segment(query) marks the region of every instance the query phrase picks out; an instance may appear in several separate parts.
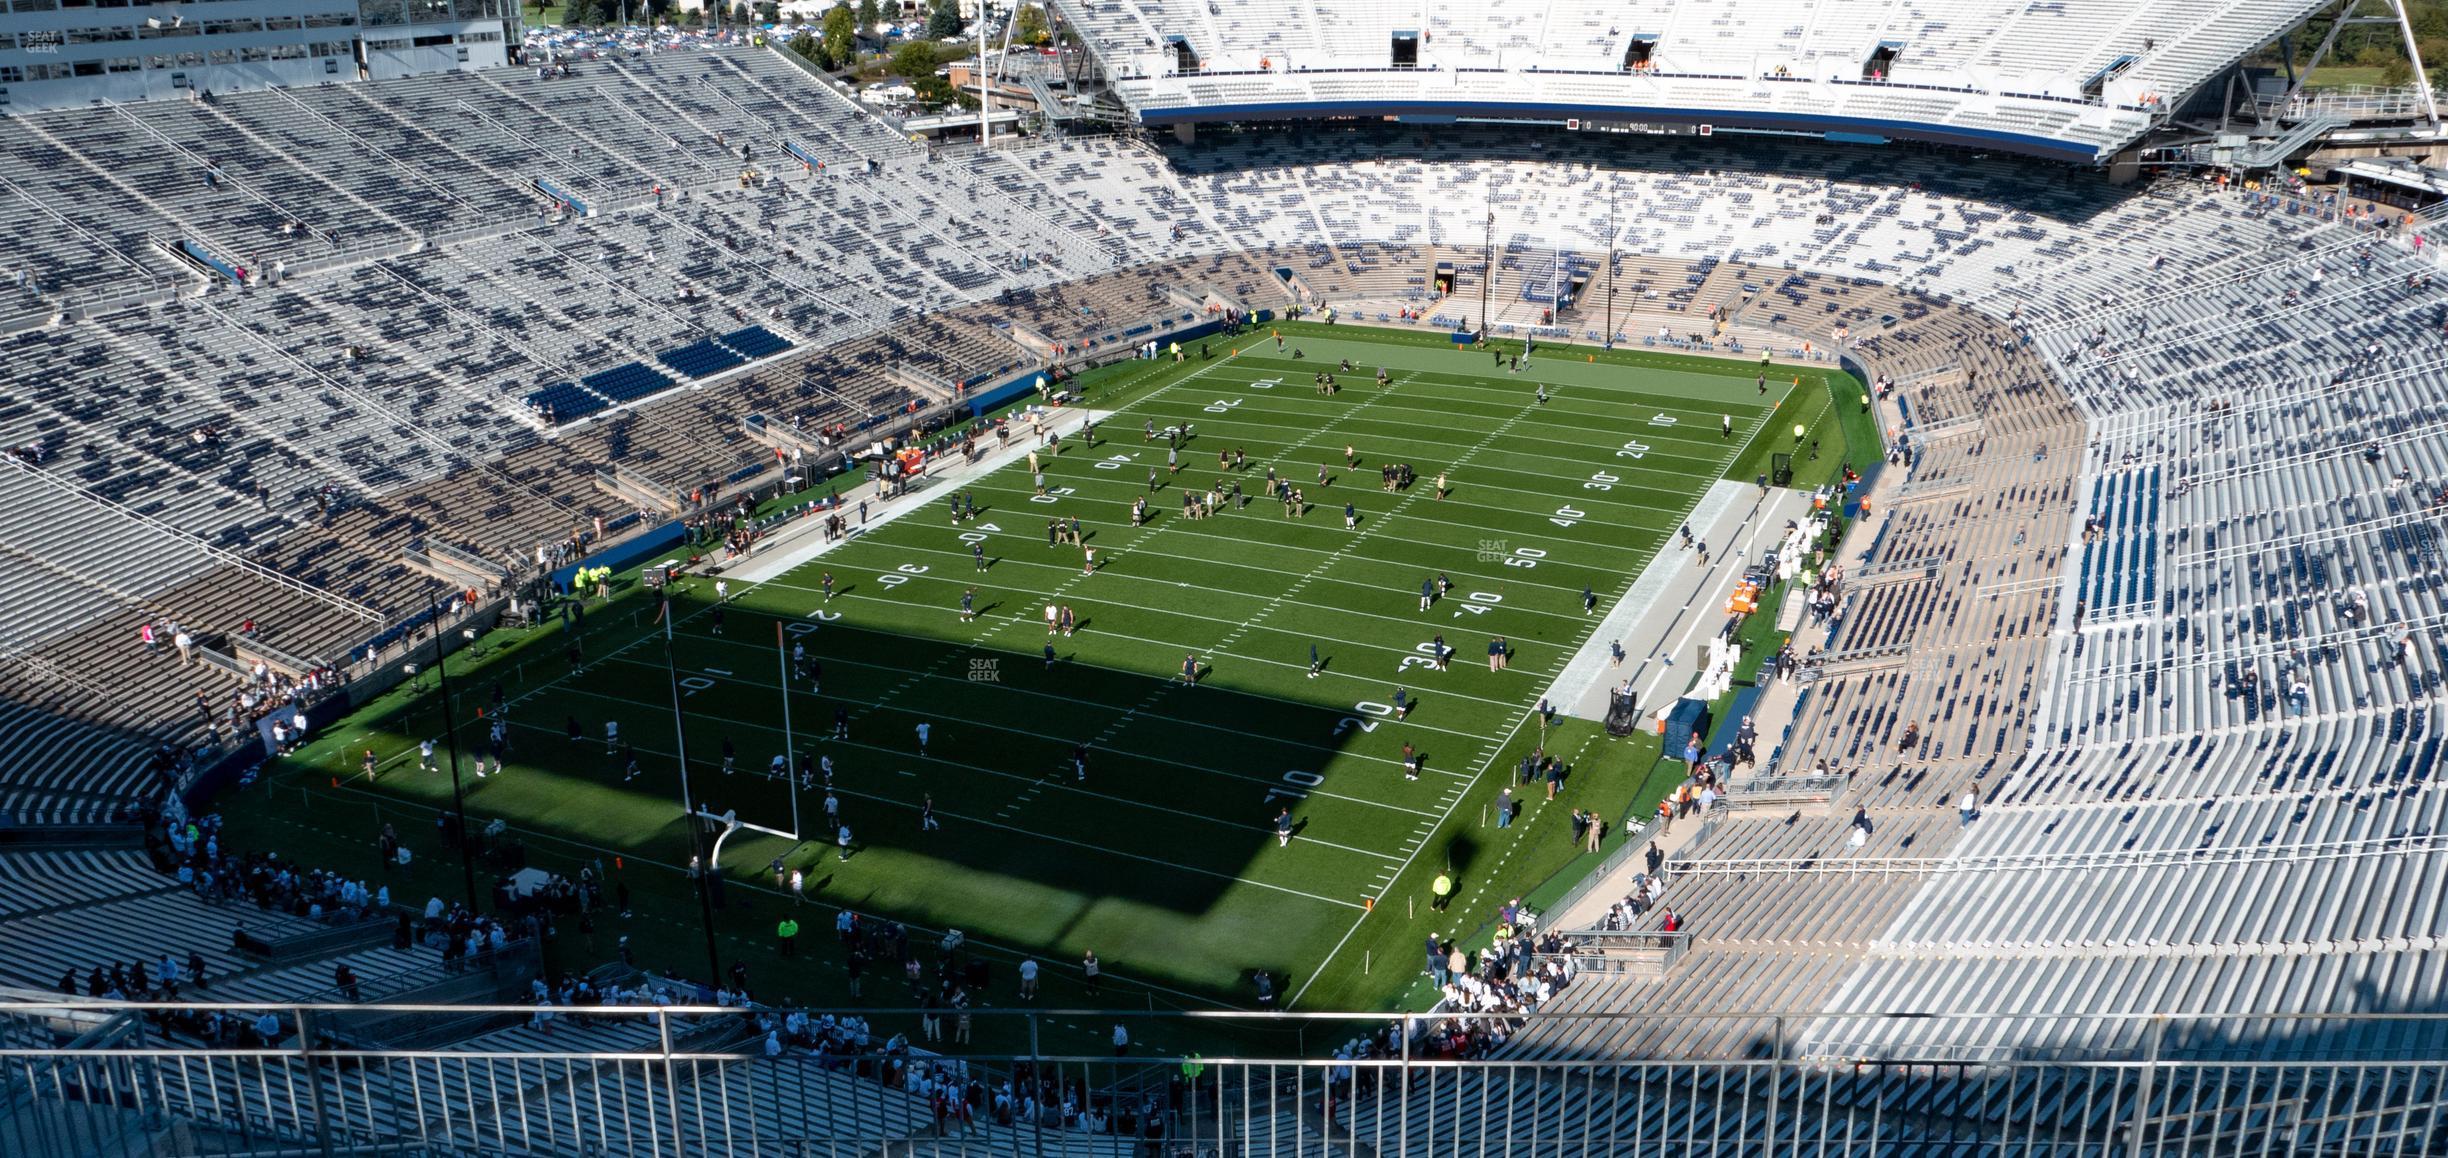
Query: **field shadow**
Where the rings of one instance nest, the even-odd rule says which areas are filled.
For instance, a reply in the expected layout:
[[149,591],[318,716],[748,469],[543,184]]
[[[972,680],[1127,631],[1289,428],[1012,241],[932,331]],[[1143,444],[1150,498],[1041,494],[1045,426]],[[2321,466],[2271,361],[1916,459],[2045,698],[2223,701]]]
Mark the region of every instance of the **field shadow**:
[[[833,789],[853,830],[853,863],[882,849],[917,854],[964,873],[1095,900],[1119,900],[1196,917],[1257,879],[1290,906],[1357,907],[1356,886],[1383,866],[1306,840],[1371,848],[1417,820],[1377,802],[1431,810],[1435,780],[1406,781],[1397,754],[1339,760],[1366,725],[1403,730],[1346,706],[1292,700],[1216,685],[1212,665],[1200,663],[1200,684],[1083,662],[1093,616],[1070,638],[1041,636],[1031,607],[1006,648],[828,622],[790,635],[826,672],[820,695],[798,682],[789,699],[791,767],[812,753],[834,760]],[[613,713],[649,768],[636,782],[599,788],[651,801],[679,799],[677,756],[683,735],[698,804],[786,828],[796,792],[807,867],[836,867],[820,804],[826,788],[770,778],[766,768],[785,743],[777,648],[765,614],[734,602],[724,637],[698,634],[710,620],[684,618],[675,656],[685,734],[675,728],[660,640],[650,640],[582,680],[540,691],[519,711],[557,732],[570,714],[594,737]],[[761,873],[771,846],[743,838],[725,853],[724,868],[734,875]],[[1293,808],[1294,841],[1280,848],[1273,819],[1283,806]],[[652,834],[669,851],[686,846],[686,832],[673,826]],[[941,830],[921,831],[918,810],[931,794]],[[719,752],[728,740],[739,754],[737,774],[721,775]],[[1078,745],[1088,746],[1088,776],[1081,780],[1072,761]],[[848,737],[832,739],[836,710],[849,712]],[[932,732],[923,758],[913,739],[920,722]],[[1332,801],[1334,818],[1320,819],[1312,803]]]

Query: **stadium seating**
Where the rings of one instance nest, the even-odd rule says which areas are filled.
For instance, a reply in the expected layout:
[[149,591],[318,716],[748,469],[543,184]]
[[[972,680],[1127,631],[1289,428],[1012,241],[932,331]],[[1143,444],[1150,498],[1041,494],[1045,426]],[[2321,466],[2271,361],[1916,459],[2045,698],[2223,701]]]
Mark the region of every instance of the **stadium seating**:
[[[1364,0],[1306,4],[1263,18],[1181,0],[1069,0],[1062,6],[1116,81],[1116,91],[1149,123],[1405,111],[1451,115],[1511,104],[1530,105],[1542,114],[1642,121],[1667,108],[1672,119],[1860,129],[1867,122],[1890,134],[2004,147],[2088,161],[2103,159],[2220,71],[2305,19],[2318,5],[2292,0],[2225,4],[2213,19],[2187,8],[2135,10],[2085,2],[2032,5],[1996,0],[1960,0],[1896,7],[1867,0],[1841,0],[1802,11],[1768,0],[1701,5],[1660,0],[1602,10],[1579,0],[1517,0],[1437,13]],[[1398,61],[1395,46],[1404,37],[1415,59]]]
[[[1023,330],[1071,355],[1104,353],[1211,294],[1261,309],[1291,300],[1501,327],[1537,326],[1559,269],[1588,269],[1591,291],[1554,328],[1576,336],[1845,355],[1896,389],[1900,462],[1856,575],[1768,775],[1826,765],[1852,777],[1833,816],[1725,814],[1675,859],[1672,904],[1696,940],[1667,977],[1585,977],[1543,1008],[1635,1018],[1532,1018],[1507,1048],[1519,1060],[1742,1055],[1776,1025],[1669,1013],[1825,1012],[1784,1039],[1815,1058],[1947,1045],[1972,1062],[2016,1048],[2119,1049],[2114,1032],[1969,1016],[1991,1010],[2426,1008],[2437,999],[2436,853],[2443,565],[2433,488],[2448,473],[2430,260],[2405,240],[2434,221],[2375,222],[2314,200],[2167,180],[2136,191],[2003,160],[1797,142],[1772,150],[1667,139],[1629,155],[1615,135],[1333,124],[1191,142],[1039,139],[987,154],[931,155],[768,51],[581,62],[566,80],[514,71],[249,94],[189,106],[83,110],[0,119],[0,262],[28,277],[0,291],[0,316],[38,319],[7,338],[0,443],[42,451],[0,465],[0,539],[24,578],[0,598],[0,743],[60,754],[0,780],[0,821],[97,824],[165,790],[154,750],[200,746],[235,677],[141,647],[141,625],[176,621],[218,641],[251,619],[291,655],[340,660],[399,633],[444,585],[403,565],[405,546],[439,540],[513,568],[629,506],[592,485],[613,464],[677,493],[769,462],[738,426],[746,413],[861,429],[1041,365]],[[1874,37],[1904,41],[1893,79],[2031,78],[2031,102],[1817,84],[1833,107],[2109,142],[2133,110],[2040,115],[2124,54],[2123,92],[2178,93],[2304,5],[2243,0],[2222,23],[2092,1],[1831,6],[1507,4],[1464,10],[1298,5],[1288,19],[1159,0],[1065,0],[1110,64],[1180,34],[1212,62],[1271,53],[1320,72],[1145,85],[1135,100],[1356,99],[1422,80],[1323,76],[1396,30],[1430,32],[1438,59],[1497,67],[1616,67],[1636,34],[1683,74],[1734,69],[1733,103],[1764,55],[1852,67]],[[234,916],[174,894],[128,856],[84,849],[65,864],[0,853],[7,980],[44,989],[75,962],[136,950],[114,921],[226,944]],[[377,1074],[386,1096],[472,1097],[529,1125],[442,1124],[451,1146],[484,1150],[519,1129],[566,1133],[590,1112],[557,1091],[529,1106],[503,1094],[568,1077],[529,1062],[484,1091],[465,1068]],[[1491,1078],[1470,1077],[1337,1111],[1355,1129],[1450,1129]],[[154,241],[184,237],[249,268],[251,285],[200,289]],[[862,1132],[908,1137],[924,1107],[844,1094]],[[213,1086],[177,1108],[211,1123],[310,1111],[215,1101]],[[248,995],[302,996],[329,968],[245,978]],[[1899,1029],[1833,1015],[1895,1009],[1954,1015]],[[543,1048],[538,1031],[493,1028],[462,1047]],[[589,204],[584,217],[539,202],[538,180]],[[1523,1104],[1551,1121],[1570,1092],[1543,1086]],[[824,1097],[840,1075],[805,1066],[802,1101]],[[1977,784],[1984,815],[1966,826],[1952,804]],[[646,1085],[603,1095],[662,1113]],[[1442,263],[1462,282],[1443,300],[1428,285]],[[1845,847],[1855,807],[1874,832]]]

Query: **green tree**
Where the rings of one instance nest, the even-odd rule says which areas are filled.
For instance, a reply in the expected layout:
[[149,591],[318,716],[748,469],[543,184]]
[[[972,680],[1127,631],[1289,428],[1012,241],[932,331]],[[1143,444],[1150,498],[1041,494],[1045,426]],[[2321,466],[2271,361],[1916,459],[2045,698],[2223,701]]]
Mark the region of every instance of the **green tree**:
[[857,54],[853,12],[845,3],[839,3],[826,11],[822,21],[823,41],[826,53],[835,61],[835,67],[848,67],[856,62]]
[[2412,65],[2402,57],[2394,57],[2387,60],[2381,65],[2380,76],[2380,85],[2387,87],[2397,87],[2409,85],[2412,80]]
[[965,109],[973,110],[979,107],[977,98],[964,90],[955,89],[947,78],[931,74],[911,82],[919,104],[929,109],[937,109],[956,104]]
[[751,14],[745,0],[735,0],[730,11],[730,18],[733,23],[744,24],[751,22]]
[[899,46],[891,56],[887,70],[893,75],[914,81],[934,76],[939,60],[936,44],[923,41],[912,41]]
[[802,31],[787,44],[790,50],[806,59],[820,69],[829,70],[835,65],[827,56],[821,42],[812,34]]
[[779,6],[776,0],[760,0],[756,9],[756,18],[759,23],[771,25],[779,22],[780,16]]
[[863,32],[871,32],[881,22],[882,18],[878,0],[858,0],[856,12],[857,28]]
[[1016,18],[1015,35],[1020,42],[1032,46],[1045,45],[1051,38],[1047,18],[1042,7],[1033,4],[1021,7]]
[[[2410,14],[2418,40],[2425,40],[2438,37],[2448,37],[2448,5],[2430,3],[2414,8]],[[2429,49],[2424,47],[2426,62],[2430,59],[2428,55]]]
[[959,36],[964,28],[956,0],[935,0],[927,22],[926,30],[928,37],[939,40]]

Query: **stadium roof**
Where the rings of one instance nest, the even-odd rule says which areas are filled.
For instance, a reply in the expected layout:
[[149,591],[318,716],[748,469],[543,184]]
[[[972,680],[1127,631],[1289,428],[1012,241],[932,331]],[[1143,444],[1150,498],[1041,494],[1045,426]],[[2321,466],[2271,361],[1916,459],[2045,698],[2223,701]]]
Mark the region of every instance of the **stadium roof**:
[[2187,95],[2320,8],[2318,0],[2245,0],[2138,5],[2098,0],[1949,0],[1905,9],[1885,0],[1833,0],[1813,6],[1757,0],[1705,5],[1656,0],[1609,6],[1585,0],[1498,0],[1476,5],[1419,7],[1326,0],[1262,12],[1176,0],[1057,0],[1103,62],[1121,99],[1144,124],[1369,116],[1522,118],[1695,125],[1926,140],[2097,163],[2140,138]]

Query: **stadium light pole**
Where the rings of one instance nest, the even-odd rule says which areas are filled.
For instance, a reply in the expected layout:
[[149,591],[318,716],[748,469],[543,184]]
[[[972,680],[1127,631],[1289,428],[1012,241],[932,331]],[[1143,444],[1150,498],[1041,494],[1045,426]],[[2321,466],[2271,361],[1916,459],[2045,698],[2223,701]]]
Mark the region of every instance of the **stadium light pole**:
[[1493,187],[1491,183],[1487,191],[1486,235],[1482,282],[1481,334],[1492,332],[1492,320],[1489,314],[1490,294],[1494,272],[1493,229],[1495,222],[1493,206]]
[[978,50],[977,66],[974,70],[980,92],[980,141],[981,151],[991,146],[991,95],[987,73],[987,53],[986,18],[988,9],[985,0],[979,0],[976,25]]
[[429,592],[429,620],[434,632],[434,668],[437,678],[453,792],[453,800],[459,834],[458,845],[462,866],[467,905],[471,911],[479,911],[477,883],[469,850],[468,821],[460,764],[460,754],[455,737],[455,723],[444,661],[442,618],[437,604]]
[[1611,351],[1614,334],[1613,325],[1613,307],[1615,299],[1615,276],[1619,182],[1611,179],[1610,186],[1608,230],[1607,284],[1606,293],[1607,297],[1605,331],[1603,338],[1603,347]]
[[712,876],[719,868],[707,860],[702,825],[691,793],[685,748],[685,732],[676,663],[673,622],[676,617],[670,595],[671,581],[668,576],[663,584],[661,615],[664,627],[667,680],[674,715],[676,752],[678,760],[685,822],[689,836],[692,861],[696,866],[696,885],[711,974],[708,983],[721,986],[723,978],[711,899]]

